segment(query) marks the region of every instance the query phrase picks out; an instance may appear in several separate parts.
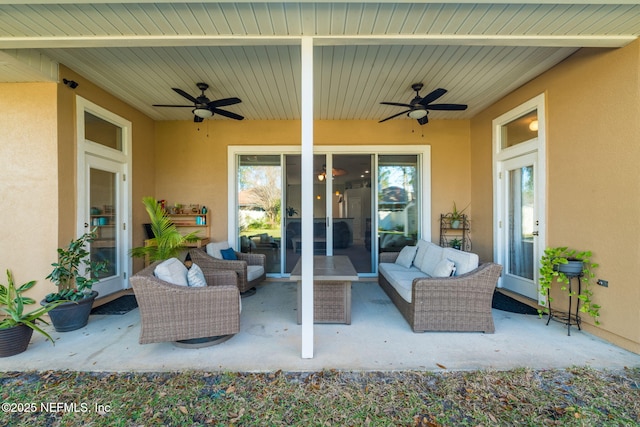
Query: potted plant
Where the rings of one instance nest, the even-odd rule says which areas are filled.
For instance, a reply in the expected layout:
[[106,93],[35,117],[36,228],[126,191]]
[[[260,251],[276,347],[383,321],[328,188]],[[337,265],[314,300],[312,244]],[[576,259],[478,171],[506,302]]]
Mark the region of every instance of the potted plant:
[[[594,270],[599,265],[591,261],[592,251],[579,251],[565,247],[546,248],[541,260],[539,293],[548,299],[544,309],[540,310],[540,314],[549,314],[549,305],[553,300],[549,295],[549,291],[555,282],[559,284],[562,291],[566,291],[568,295],[577,297],[580,304],[580,312],[588,314],[593,318],[596,325],[600,324],[598,320],[600,306],[591,301],[593,293],[591,289],[595,275]],[[579,293],[575,290],[569,290],[569,284],[571,277],[581,276],[581,292]]]
[[293,207],[290,206],[286,208],[287,215],[290,217],[291,217],[298,214],[299,212]]
[[21,353],[26,350],[34,330],[44,335],[47,339],[53,343],[51,336],[37,325],[38,321],[47,324],[47,322],[40,318],[62,302],[57,302],[49,303],[35,310],[24,313],[24,306],[36,303],[33,299],[21,295],[36,284],[36,281],[31,281],[16,288],[11,270],[7,270],[7,274],[8,282],[7,286],[0,284],[0,310],[2,313],[0,316],[0,357],[6,357]]
[[450,221],[451,228],[458,229],[463,224],[464,220],[464,214],[465,210],[470,206],[468,205],[458,212],[455,200],[453,203],[453,211],[445,215]]
[[462,241],[458,238],[455,238],[450,241],[450,246],[455,249],[461,250]]
[[148,240],[146,246],[134,248],[129,252],[132,257],[144,257],[150,262],[161,260],[165,260],[177,256],[186,245],[186,243],[198,240],[197,232],[193,232],[186,235],[181,235],[174,223],[168,217],[167,213],[157,201],[152,197],[143,197],[143,203],[150,218],[151,228],[154,238]]
[[56,331],[61,332],[72,331],[83,327],[87,324],[89,315],[94,301],[98,293],[92,290],[92,285],[99,280],[98,274],[107,270],[107,262],[101,262],[91,261],[91,254],[87,247],[97,237],[95,228],[91,231],[70,242],[67,248],[58,248],[58,262],[52,264],[54,270],[45,278],[52,281],[58,288],[57,292],[48,294],[40,304],[44,305],[61,300],[69,301],[59,305],[48,313]]

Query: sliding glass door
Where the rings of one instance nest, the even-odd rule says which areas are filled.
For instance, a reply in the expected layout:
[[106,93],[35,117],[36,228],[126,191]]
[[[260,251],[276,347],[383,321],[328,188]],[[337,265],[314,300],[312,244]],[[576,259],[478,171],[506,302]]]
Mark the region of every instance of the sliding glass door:
[[313,250],[315,255],[344,255],[349,257],[357,272],[363,276],[374,276],[377,272],[378,253],[382,251],[400,251],[405,245],[414,245],[419,236],[430,240],[430,204],[424,193],[429,187],[428,172],[421,170],[424,157],[428,158],[428,149],[417,150],[413,147],[402,147],[394,152],[394,147],[379,148],[378,153],[362,152],[341,152],[330,147],[314,155],[313,168],[302,169],[300,153],[293,152],[258,154],[247,154],[247,147],[237,148],[240,153],[234,160],[236,173],[234,185],[237,201],[233,214],[235,222],[232,240],[244,252],[265,254],[267,261],[267,273],[274,277],[289,275],[300,258],[302,249],[301,232],[302,206],[301,173],[313,174]]

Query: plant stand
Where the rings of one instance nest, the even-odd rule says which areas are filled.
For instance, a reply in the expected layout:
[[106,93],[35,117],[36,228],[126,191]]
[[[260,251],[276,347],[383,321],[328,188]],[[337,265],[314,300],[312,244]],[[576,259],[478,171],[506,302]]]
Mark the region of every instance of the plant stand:
[[[548,315],[547,326],[551,320],[557,321],[566,325],[567,326],[568,336],[570,336],[570,329],[572,325],[578,326],[578,330],[581,330],[581,318],[579,313],[580,299],[576,298],[575,314],[572,314],[572,283],[574,278],[577,278],[578,286],[578,290],[577,294],[580,295],[581,291],[581,281],[582,273],[575,274],[565,273],[565,274],[569,280],[568,288],[569,292],[569,303],[567,312],[557,311],[559,310],[553,311],[551,307],[551,302],[548,303],[549,314]],[[547,290],[547,296],[549,300],[549,290]]]

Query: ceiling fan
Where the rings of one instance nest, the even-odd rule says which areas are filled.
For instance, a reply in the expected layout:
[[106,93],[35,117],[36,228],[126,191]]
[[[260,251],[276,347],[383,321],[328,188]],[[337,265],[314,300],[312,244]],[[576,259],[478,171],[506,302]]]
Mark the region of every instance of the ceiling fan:
[[416,83],[412,85],[412,89],[416,92],[416,96],[411,100],[409,104],[393,102],[382,102],[380,104],[404,107],[408,109],[379,121],[379,123],[392,119],[406,113],[408,117],[416,119],[420,125],[428,124],[428,110],[466,110],[467,105],[463,104],[430,104],[445,94],[448,90],[440,88],[434,90],[424,97],[420,97],[419,92],[423,87],[423,83]]
[[179,88],[171,88],[176,92],[193,103],[193,105],[166,105],[154,104],[153,107],[170,107],[193,108],[194,122],[201,122],[206,118],[213,116],[215,113],[236,120],[243,120],[244,117],[235,113],[217,108],[220,107],[232,105],[242,102],[238,97],[227,98],[211,101],[205,96],[204,91],[208,89],[209,85],[205,83],[195,83],[202,93],[197,98],[192,96]]

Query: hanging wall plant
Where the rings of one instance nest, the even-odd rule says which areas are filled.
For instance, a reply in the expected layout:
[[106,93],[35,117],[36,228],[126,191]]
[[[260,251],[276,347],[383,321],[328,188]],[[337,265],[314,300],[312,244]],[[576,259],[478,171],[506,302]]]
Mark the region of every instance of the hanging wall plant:
[[[549,295],[549,291],[554,284],[559,285],[561,290],[567,292],[568,295],[578,297],[580,305],[580,312],[588,314],[593,318],[596,325],[600,324],[598,320],[600,306],[592,302],[593,291],[591,290],[595,276],[594,270],[599,265],[591,261],[592,251],[579,251],[565,247],[546,248],[541,260],[539,293],[548,299],[544,309],[540,310],[540,314],[549,314],[548,306],[553,300]],[[570,290],[569,286],[570,278],[580,276],[581,284],[581,290],[579,294],[576,290]]]

